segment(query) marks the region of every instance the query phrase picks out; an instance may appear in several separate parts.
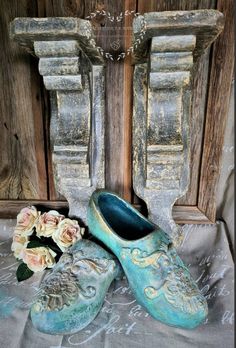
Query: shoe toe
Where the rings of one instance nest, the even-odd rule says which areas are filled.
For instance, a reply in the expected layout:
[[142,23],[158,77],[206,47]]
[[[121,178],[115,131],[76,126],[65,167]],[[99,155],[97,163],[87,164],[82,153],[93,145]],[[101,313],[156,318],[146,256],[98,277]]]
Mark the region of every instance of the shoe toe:
[[51,334],[70,334],[81,330],[85,327],[95,318],[103,304],[106,293],[112,281],[120,272],[119,264],[112,255],[108,253],[101,247],[90,241],[82,240],[67,252],[63,254],[61,258],[54,268],[43,281],[41,285],[36,299],[31,308],[31,318],[34,326],[40,331]]
[[149,310],[152,316],[157,319],[167,324],[172,326],[185,328],[190,329],[194,328],[200,324],[206,319],[208,312],[208,308],[207,303],[204,297],[200,294],[199,290],[194,287],[191,295],[186,291],[179,292],[173,289],[173,290],[162,289],[158,296],[157,291],[148,289],[149,293]]

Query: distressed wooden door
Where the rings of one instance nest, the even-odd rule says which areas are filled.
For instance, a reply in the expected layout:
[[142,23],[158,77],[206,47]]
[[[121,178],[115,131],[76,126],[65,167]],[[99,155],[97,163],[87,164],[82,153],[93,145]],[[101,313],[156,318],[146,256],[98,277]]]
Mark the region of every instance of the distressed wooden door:
[[[42,204],[53,208],[66,207],[66,202],[56,191],[54,185],[49,136],[50,109],[49,98],[38,72],[37,59],[28,54],[9,38],[8,29],[9,23],[16,17],[48,17],[71,16],[91,19],[96,35],[97,45],[116,58],[122,53],[126,53],[132,42],[132,21],[135,13],[170,10],[217,9],[224,13],[226,18],[224,30],[211,48],[199,61],[194,81],[193,112],[191,123],[191,180],[189,189],[186,195],[178,200],[174,208],[174,217],[178,223],[191,223],[212,222],[215,218],[215,201],[225,126],[229,102],[231,81],[233,74],[233,52],[234,48],[233,25],[233,0],[148,0],[49,0],[23,0],[15,1],[1,0],[0,26],[1,46],[0,55],[1,60],[0,121],[0,217],[14,217],[21,207],[27,204]],[[132,84],[133,68],[130,55],[118,60],[111,60],[108,55],[106,62],[106,97],[105,114],[106,126],[105,133],[106,187],[116,192],[145,212],[145,206],[134,194],[132,188]],[[123,20],[112,20],[112,16],[118,16],[123,13]]]

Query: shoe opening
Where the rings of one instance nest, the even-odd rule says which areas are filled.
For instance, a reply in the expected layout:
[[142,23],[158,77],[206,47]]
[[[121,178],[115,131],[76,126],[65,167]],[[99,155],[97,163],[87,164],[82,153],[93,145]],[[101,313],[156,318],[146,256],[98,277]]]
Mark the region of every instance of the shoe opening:
[[129,240],[134,240],[139,239],[144,237],[156,229],[156,227],[151,223],[147,221],[139,215],[123,201],[111,194],[107,193],[101,193],[98,199],[98,204],[101,212],[104,218],[109,225],[117,235],[124,239]]

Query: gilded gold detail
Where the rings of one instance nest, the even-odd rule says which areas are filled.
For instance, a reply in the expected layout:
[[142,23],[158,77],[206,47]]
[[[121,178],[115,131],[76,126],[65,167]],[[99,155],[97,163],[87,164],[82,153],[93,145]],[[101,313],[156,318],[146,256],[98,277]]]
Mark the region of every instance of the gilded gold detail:
[[207,310],[205,301],[198,288],[185,265],[181,261],[173,247],[169,247],[163,243],[161,243],[162,249],[154,252],[150,254],[137,248],[132,250],[128,248],[123,248],[122,253],[123,257],[129,257],[133,263],[142,269],[149,267],[154,268],[157,272],[157,278],[150,277],[150,283],[153,279],[153,284],[144,288],[144,296],[150,300],[158,299],[162,294],[169,304],[187,313],[194,313],[201,309],[205,311]]

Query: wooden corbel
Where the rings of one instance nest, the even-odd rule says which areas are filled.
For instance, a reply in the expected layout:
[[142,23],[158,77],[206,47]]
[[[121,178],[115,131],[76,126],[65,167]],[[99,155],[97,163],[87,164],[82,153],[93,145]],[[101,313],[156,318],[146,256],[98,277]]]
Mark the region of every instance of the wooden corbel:
[[181,240],[181,229],[174,221],[172,217],[172,208],[176,200],[185,194],[189,186],[190,138],[190,124],[191,114],[195,111],[191,109],[192,88],[191,82],[196,60],[201,56],[206,48],[213,42],[223,29],[224,18],[220,12],[213,10],[199,10],[195,11],[161,12],[147,13],[136,18],[133,26],[134,38],[138,37],[141,27],[145,22],[145,34],[143,40],[134,52],[134,62],[135,66],[133,86],[134,90],[133,133],[133,185],[135,193],[146,202],[150,219],[171,235],[176,244]]
[[74,18],[55,18],[17,18],[11,23],[10,32],[12,38],[16,40],[34,55],[39,58],[39,72],[43,77],[45,88],[50,91],[51,103],[50,136],[55,181],[57,190],[68,200],[70,210],[69,215],[80,219],[86,224],[86,217],[88,201],[93,191],[98,188],[104,188],[105,184],[104,173],[104,62],[92,42],[93,35],[90,21]]

